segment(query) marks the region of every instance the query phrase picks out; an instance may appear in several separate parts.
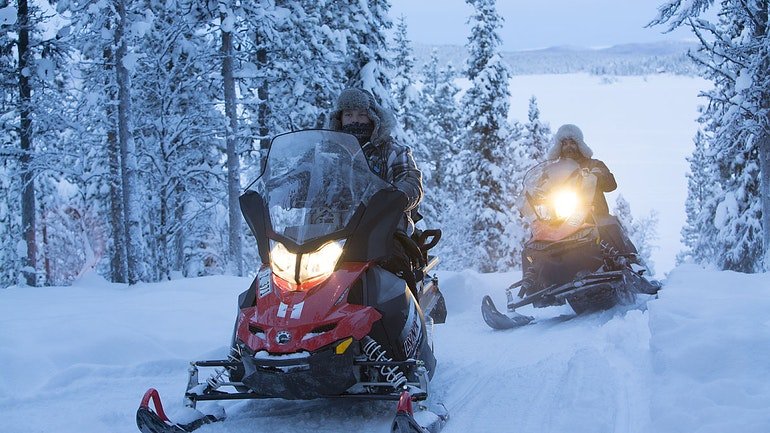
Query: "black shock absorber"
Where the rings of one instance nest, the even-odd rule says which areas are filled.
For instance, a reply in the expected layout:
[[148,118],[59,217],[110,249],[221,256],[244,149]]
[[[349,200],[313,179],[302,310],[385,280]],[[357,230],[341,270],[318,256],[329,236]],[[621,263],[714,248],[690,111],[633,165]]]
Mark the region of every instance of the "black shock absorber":
[[[391,362],[394,360],[387,356],[385,349],[371,337],[367,336],[363,339],[363,346],[362,350],[369,360],[373,362]],[[384,377],[386,381],[392,385],[394,389],[398,389],[402,387],[407,383],[407,379],[401,370],[398,366],[381,366],[379,369],[380,374]]]

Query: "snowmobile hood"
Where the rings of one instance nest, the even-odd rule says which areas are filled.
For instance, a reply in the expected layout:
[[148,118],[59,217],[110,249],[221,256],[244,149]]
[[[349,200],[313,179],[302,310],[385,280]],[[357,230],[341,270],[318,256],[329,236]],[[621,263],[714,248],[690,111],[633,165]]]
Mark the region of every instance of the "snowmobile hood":
[[350,337],[360,340],[369,333],[374,322],[381,318],[381,314],[371,307],[349,304],[346,299],[351,286],[368,267],[369,263],[348,263],[337,270],[327,279],[318,285],[306,291],[284,291],[275,284],[272,274],[262,275],[261,278],[269,278],[268,282],[260,281],[260,289],[253,306],[241,309],[236,329],[236,336],[251,350],[256,352],[263,350],[273,354],[295,353],[302,351],[312,352],[340,340]]

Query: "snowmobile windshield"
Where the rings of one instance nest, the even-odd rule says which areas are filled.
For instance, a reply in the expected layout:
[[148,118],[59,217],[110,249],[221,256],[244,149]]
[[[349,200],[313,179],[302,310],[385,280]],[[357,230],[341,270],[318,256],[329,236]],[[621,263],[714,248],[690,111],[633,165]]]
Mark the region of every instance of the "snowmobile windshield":
[[517,202],[517,206],[524,217],[528,222],[538,219],[547,221],[582,220],[585,216],[586,211],[590,209],[596,191],[596,176],[583,169],[576,161],[566,158],[562,158],[554,161],[547,161],[537,165],[528,171],[523,180],[523,188]]
[[353,135],[329,130],[306,130],[277,136],[272,141],[262,175],[256,180],[254,188],[265,200],[273,230],[278,234],[286,237],[300,245],[345,229],[360,204],[366,205],[374,193],[391,186],[371,171],[360,145]]

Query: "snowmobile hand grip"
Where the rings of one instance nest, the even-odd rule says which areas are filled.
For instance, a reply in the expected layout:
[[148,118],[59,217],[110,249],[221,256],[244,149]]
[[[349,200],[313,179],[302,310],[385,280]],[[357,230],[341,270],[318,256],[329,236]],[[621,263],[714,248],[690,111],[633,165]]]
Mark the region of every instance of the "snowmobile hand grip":
[[[441,238],[442,233],[440,229],[429,229],[420,233],[418,240],[418,245],[422,251],[426,251],[436,246]],[[430,237],[430,241],[426,243],[426,242]]]

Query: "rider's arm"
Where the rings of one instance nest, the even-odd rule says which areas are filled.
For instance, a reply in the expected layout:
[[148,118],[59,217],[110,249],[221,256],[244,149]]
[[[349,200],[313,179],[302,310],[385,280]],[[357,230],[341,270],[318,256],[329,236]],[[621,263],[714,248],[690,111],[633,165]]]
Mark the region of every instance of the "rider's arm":
[[609,192],[615,190],[617,186],[614,176],[603,162],[598,160],[592,160],[591,173],[595,174],[597,178],[597,185],[600,190],[604,192]]
[[422,199],[423,195],[422,176],[420,171],[417,167],[409,147],[392,143],[391,151],[388,157],[389,179],[398,189],[406,194],[408,199],[407,211],[416,208]]

